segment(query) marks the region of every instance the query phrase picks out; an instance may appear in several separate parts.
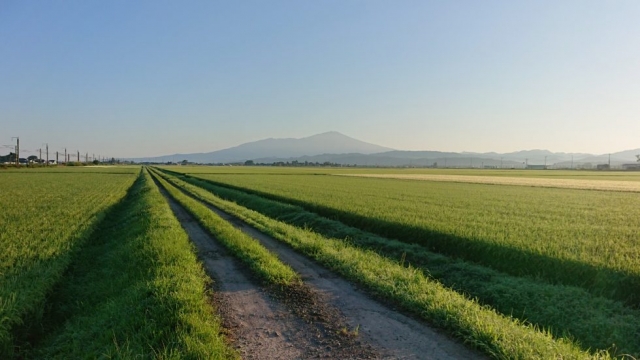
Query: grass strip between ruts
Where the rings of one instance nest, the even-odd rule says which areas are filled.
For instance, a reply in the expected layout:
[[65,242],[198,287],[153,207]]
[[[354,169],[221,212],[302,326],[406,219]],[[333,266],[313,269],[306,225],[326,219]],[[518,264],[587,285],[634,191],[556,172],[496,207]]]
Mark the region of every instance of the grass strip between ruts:
[[293,248],[310,257],[345,277],[362,285],[377,296],[396,303],[403,308],[436,325],[446,329],[455,336],[495,358],[504,359],[566,359],[611,358],[605,350],[591,354],[584,351],[567,339],[554,339],[550,333],[502,315],[428,278],[421,270],[395,262],[372,251],[362,250],[342,240],[326,238],[318,234],[283,223],[228,201],[223,200],[204,190],[168,175],[160,174],[174,184],[200,199],[240,218],[261,231],[288,244]]
[[200,224],[206,229],[234,255],[250,268],[261,280],[273,285],[287,285],[300,282],[299,275],[291,268],[280,261],[276,255],[265,248],[257,241],[231,225],[201,203],[184,194],[161,177],[156,177],[165,190],[180,204],[197,219]]
[[238,358],[237,354],[227,346],[220,320],[214,313],[207,295],[208,278],[198,261],[188,237],[147,173],[143,172],[129,191],[124,201],[107,217],[74,260],[67,274],[54,293],[49,304],[51,309],[45,316],[45,325],[51,329],[48,336],[32,352],[32,356],[38,358],[154,358],[221,359]]

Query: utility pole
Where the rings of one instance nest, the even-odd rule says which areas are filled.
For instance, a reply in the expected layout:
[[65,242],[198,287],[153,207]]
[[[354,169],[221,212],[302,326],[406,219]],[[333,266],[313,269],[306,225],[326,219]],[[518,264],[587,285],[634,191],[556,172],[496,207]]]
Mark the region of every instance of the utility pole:
[[41,164],[42,160],[42,148],[40,148],[39,151],[39,161]]
[[501,157],[501,163],[500,167],[502,170],[503,166],[503,157]]
[[65,147],[65,165],[68,163],[67,150]]
[[12,141],[15,138],[17,142],[16,144],[15,153],[16,158],[15,159],[16,166],[19,166],[19,137],[12,137]]
[[608,167],[610,171],[611,168],[611,155],[609,152],[608,157]]
[[571,169],[573,169],[573,154],[571,157]]
[[526,158],[525,161],[525,169],[528,168],[528,158]]
[[545,156],[544,168],[546,169],[547,167],[547,156]]
[[46,166],[50,165],[49,164],[48,148],[48,143],[44,144],[46,145]]
[[79,149],[77,152],[77,162],[79,163],[80,162],[80,158]]
[[60,152],[56,151],[56,166],[59,162],[59,153]]
[[89,163],[88,162],[88,152],[86,152],[85,155],[85,164]]

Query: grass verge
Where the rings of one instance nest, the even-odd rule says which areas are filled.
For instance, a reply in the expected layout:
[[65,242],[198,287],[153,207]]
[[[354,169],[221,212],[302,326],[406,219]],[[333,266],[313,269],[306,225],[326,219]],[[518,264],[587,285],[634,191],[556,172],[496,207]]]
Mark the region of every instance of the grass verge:
[[429,278],[419,269],[393,261],[374,252],[360,249],[344,241],[328,238],[308,230],[298,228],[267,217],[259,213],[230,202],[223,200],[204,190],[163,174],[171,182],[204,201],[235,215],[260,230],[288,244],[297,250],[349,279],[362,285],[377,296],[397,304],[431,323],[446,329],[452,334],[497,359],[542,359],[561,358],[566,359],[611,358],[605,350],[592,353],[585,352],[570,340],[562,338],[556,339],[548,332],[509,317],[501,315],[488,307],[483,306]]

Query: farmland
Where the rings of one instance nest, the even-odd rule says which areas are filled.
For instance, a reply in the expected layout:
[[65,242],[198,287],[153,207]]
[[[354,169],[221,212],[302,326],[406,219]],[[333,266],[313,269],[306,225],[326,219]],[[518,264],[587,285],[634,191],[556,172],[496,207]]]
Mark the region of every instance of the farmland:
[[[208,262],[209,251],[197,257],[174,207],[181,206],[214,241],[222,245],[256,284],[285,305],[294,300],[293,315],[322,330],[328,345],[317,350],[332,356],[374,353],[350,335],[344,319],[334,318],[308,286],[304,268],[300,274],[281,254],[266,249],[262,241],[245,232],[248,226],[364,289],[373,298],[437,327],[492,358],[606,358],[640,354],[640,271],[638,239],[640,194],[632,189],[608,188],[611,182],[635,185],[634,175],[558,173],[559,186],[544,172],[521,173],[521,184],[492,172],[367,170],[237,167],[174,167],[143,169],[139,167],[74,168],[26,169],[0,172],[3,187],[0,241],[5,250],[0,257],[0,338],[3,357],[43,358],[110,357],[150,357],[236,358],[238,354],[228,346],[223,321],[212,306]],[[565,180],[582,187],[566,186]],[[222,210],[228,217],[215,214]]]
[[[356,241],[353,231],[335,231],[339,225],[323,222],[314,229],[314,220],[304,215],[307,210],[389,239],[397,239],[414,247],[397,246],[400,251],[395,255],[387,244],[370,245],[390,256],[419,265],[437,277],[450,271],[438,266],[443,262],[464,261],[456,266],[459,277],[455,279],[443,277],[442,281],[491,305],[499,307],[505,313],[523,312],[523,319],[548,327],[560,328],[559,333],[578,333],[583,326],[581,338],[606,337],[617,332],[629,334],[623,346],[637,354],[639,329],[627,323],[638,323],[637,303],[638,275],[638,194],[631,192],[599,191],[575,189],[387,179],[366,179],[325,176],[335,170],[314,169],[316,173],[287,169],[279,173],[271,169],[241,169],[234,174],[227,168],[180,168],[181,172],[189,173],[192,177],[185,180],[206,187],[216,194],[277,218],[288,219],[291,223]],[[565,316],[580,307],[574,315],[594,310],[602,326],[615,313],[619,314],[609,329],[593,336],[596,324],[585,327],[581,320],[569,321]],[[261,205],[257,203],[273,198],[293,210],[276,210],[275,204]],[[476,263],[487,270],[460,271]],[[483,285],[470,279],[483,277],[492,279]],[[593,348],[595,343],[606,348],[607,340],[586,345]],[[532,303],[545,302],[544,298],[550,301],[536,308]],[[545,296],[536,298],[536,291],[545,292]],[[430,254],[443,254],[447,260]],[[504,287],[495,285],[504,280]],[[198,182],[198,177],[210,182]],[[233,192],[230,188],[242,190]]]
[[323,174],[342,175],[402,175],[419,176],[423,175],[432,176],[436,175],[457,176],[489,177],[494,178],[519,178],[552,179],[599,180],[622,181],[631,181],[640,182],[640,173],[634,172],[608,171],[534,170],[490,169],[449,169],[439,168],[435,169],[413,168],[378,168],[344,167],[337,168],[327,167],[264,167],[228,166],[220,167],[198,166],[183,166],[177,169],[173,167],[168,168],[191,174],[243,174],[264,175],[268,174],[279,175],[319,175]]

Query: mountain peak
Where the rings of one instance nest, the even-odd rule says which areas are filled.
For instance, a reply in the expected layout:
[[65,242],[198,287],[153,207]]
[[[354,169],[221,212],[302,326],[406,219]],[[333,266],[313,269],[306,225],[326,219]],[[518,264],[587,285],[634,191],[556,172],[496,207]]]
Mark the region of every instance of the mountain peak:
[[337,131],[326,131],[328,132],[319,133],[321,134],[311,135],[313,136],[330,135],[336,135],[347,136]]
[[357,140],[348,136],[336,131],[329,131],[325,132],[313,135],[304,138],[298,139],[300,140],[314,138],[344,138],[348,139]]
[[326,154],[344,154],[348,153],[371,154],[385,152],[392,149],[361,141],[335,131],[330,131],[302,138],[271,138],[245,143],[231,148],[203,154],[199,154],[195,157],[185,156],[186,160],[203,163],[222,163],[241,162],[269,157],[276,158],[288,158]]

